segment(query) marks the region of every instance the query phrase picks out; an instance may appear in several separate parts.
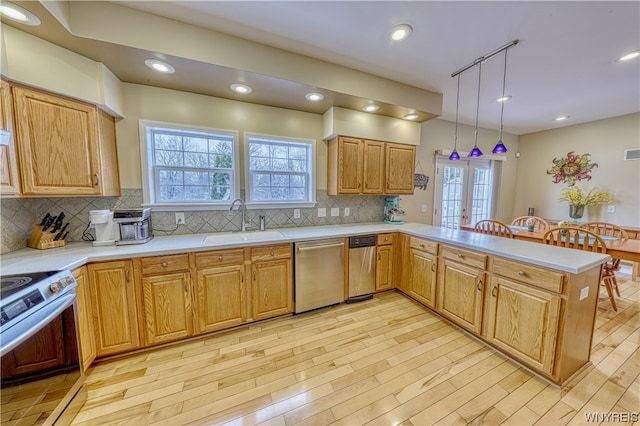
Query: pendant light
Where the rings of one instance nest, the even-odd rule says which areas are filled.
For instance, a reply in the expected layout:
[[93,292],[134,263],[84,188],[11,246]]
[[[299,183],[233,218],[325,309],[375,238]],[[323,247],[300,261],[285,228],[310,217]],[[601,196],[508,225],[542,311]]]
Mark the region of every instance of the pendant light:
[[449,155],[449,160],[460,160],[460,156],[457,151],[457,142],[458,120],[458,111],[459,101],[460,79],[460,74],[458,74],[457,86],[456,109],[455,121],[454,140],[454,148],[453,152]]
[[468,157],[479,157],[483,155],[483,154],[477,145],[478,135],[478,122],[479,112],[480,94],[481,72],[482,64],[481,60],[478,65],[479,69],[478,76],[478,80],[477,103],[476,113],[475,130],[475,143],[473,148],[468,155]]
[[502,140],[503,132],[503,119],[504,103],[506,102],[505,91],[506,75],[507,61],[507,57],[508,47],[504,54],[504,62],[503,81],[501,101],[501,106],[500,127],[499,140],[495,147],[493,148],[492,153],[495,154],[506,153],[507,149]]

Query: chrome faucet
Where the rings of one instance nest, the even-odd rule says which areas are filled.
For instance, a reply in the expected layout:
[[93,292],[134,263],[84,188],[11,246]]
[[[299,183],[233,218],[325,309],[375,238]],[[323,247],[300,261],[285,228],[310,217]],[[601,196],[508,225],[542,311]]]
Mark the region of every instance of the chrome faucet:
[[245,220],[246,212],[246,206],[242,199],[238,198],[233,201],[229,210],[231,212],[235,206],[235,205],[238,201],[240,204],[241,215],[243,216],[241,218],[242,222],[241,227],[241,231],[244,232],[249,228],[251,227],[251,224],[246,222]]

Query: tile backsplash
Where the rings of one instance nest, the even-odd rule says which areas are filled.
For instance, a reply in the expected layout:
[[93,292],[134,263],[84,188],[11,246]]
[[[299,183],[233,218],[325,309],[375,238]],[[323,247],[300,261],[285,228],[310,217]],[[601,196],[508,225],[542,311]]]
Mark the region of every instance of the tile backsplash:
[[[26,198],[4,198],[0,200],[0,254],[25,248],[32,228],[47,213],[54,215],[64,212],[69,224],[67,242],[82,241],[82,235],[89,222],[89,210],[108,209],[139,208],[143,199],[142,189],[123,189],[120,197],[70,197],[30,199]],[[247,217],[252,221],[252,229],[259,229],[259,215],[264,215],[266,220],[266,228],[276,228],[353,223],[379,222],[383,220],[384,196],[330,196],[324,191],[316,191],[316,208],[300,208],[300,218],[294,218],[294,209],[279,209],[247,210]],[[207,211],[185,211],[185,225],[175,226],[175,212],[152,212],[152,223],[155,236],[218,232],[240,230],[241,215],[236,209],[230,216],[228,210],[211,210]],[[318,217],[318,208],[326,208],[326,217]],[[339,216],[331,216],[331,208],[339,208]],[[344,208],[350,208],[350,216],[344,216]]]

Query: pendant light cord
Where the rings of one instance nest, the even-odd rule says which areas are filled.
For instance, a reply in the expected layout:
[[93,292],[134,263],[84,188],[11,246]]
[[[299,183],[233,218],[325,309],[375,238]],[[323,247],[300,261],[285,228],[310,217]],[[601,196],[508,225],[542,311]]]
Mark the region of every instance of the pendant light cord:
[[509,48],[505,49],[504,60],[503,82],[502,91],[501,112],[500,121],[500,130],[499,141],[502,141],[503,131],[503,119],[504,103],[506,102],[505,97],[506,74],[507,66],[507,57],[508,49]]
[[460,87],[460,74],[458,74],[457,83],[457,87],[456,108],[455,122],[454,141],[454,151],[457,151],[458,126],[459,97]]
[[478,78],[478,82],[477,103],[476,115],[475,128],[475,147],[477,147],[478,131],[478,122],[479,112],[480,96],[480,92],[481,74],[482,62],[480,62],[478,66],[479,66]]

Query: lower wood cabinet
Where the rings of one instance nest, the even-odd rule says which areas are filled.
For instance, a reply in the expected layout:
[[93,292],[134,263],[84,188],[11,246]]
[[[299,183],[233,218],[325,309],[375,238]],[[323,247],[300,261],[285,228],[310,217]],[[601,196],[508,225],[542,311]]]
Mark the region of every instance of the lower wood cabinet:
[[390,233],[378,234],[377,238],[375,276],[375,291],[383,291],[395,288],[394,277],[395,250],[394,249],[394,234]]
[[83,266],[72,271],[73,276],[77,283],[76,291],[77,301],[78,325],[78,332],[80,355],[82,363],[82,367],[85,371],[96,358],[96,343],[95,334],[93,326],[93,311],[91,301],[91,294],[87,267]]
[[196,254],[196,274],[195,293],[197,317],[196,330],[198,334],[224,329],[242,324],[247,321],[247,295],[245,279],[244,249],[224,250]]
[[411,237],[411,242],[409,250],[409,283],[407,289],[407,293],[416,300],[435,310],[436,300],[436,283],[438,258],[437,257],[437,244],[413,237]]
[[96,342],[96,355],[101,356],[128,351],[139,348],[141,344],[138,329],[138,312],[132,260],[93,263],[88,265],[88,269],[93,313],[93,320]]
[[253,311],[254,319],[260,320],[293,312],[293,285],[292,252],[291,244],[251,248],[251,256]]

